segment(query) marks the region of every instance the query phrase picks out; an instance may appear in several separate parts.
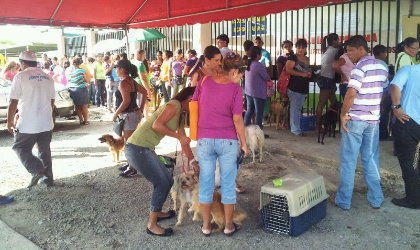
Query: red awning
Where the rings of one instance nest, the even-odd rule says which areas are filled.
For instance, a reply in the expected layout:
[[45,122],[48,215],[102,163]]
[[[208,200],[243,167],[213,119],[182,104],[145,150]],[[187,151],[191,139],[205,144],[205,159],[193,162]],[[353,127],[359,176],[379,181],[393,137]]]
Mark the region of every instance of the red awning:
[[288,10],[293,10],[323,5],[330,3],[341,3],[349,0],[268,0],[264,1],[258,0],[208,0],[204,1],[190,0],[89,0],[82,1],[70,0],[20,0],[18,1],[3,1],[0,10],[0,23],[17,24],[64,26],[98,27],[121,28],[134,28],[159,27],[199,23],[216,22],[254,16],[261,16],[273,13],[279,13]]

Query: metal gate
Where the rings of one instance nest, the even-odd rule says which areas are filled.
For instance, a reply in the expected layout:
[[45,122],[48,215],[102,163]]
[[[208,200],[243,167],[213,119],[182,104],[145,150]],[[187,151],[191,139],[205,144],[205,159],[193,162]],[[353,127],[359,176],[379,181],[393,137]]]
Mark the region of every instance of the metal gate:
[[[230,38],[229,48],[242,55],[244,53],[242,45],[245,40],[253,41],[257,36],[261,37],[264,43],[264,48],[271,54],[273,65],[281,52],[281,43],[285,40],[289,40],[295,43],[297,39],[303,38],[308,41],[308,55],[311,65],[321,65],[321,46],[322,38],[330,33],[337,33],[343,42],[355,34],[364,35],[368,43],[370,51],[376,44],[381,44],[387,47],[388,51],[387,62],[391,64],[395,63],[395,46],[400,40],[400,0],[360,0],[341,4],[332,4],[324,6],[282,12],[261,17],[254,17],[221,22],[212,24],[211,35],[215,45],[217,36],[221,34],[227,34]],[[311,83],[309,94],[303,109],[305,113],[314,114],[319,90],[315,83]]]

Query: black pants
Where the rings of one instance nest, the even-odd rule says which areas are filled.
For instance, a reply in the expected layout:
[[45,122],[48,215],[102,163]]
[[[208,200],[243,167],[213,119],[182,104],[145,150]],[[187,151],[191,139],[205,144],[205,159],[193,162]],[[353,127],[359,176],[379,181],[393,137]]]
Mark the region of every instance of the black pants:
[[96,80],[96,87],[95,85],[96,93],[96,102],[97,107],[104,106],[105,106],[106,98],[105,80],[97,79]]
[[389,137],[390,120],[391,112],[391,105],[392,103],[390,95],[384,94],[381,101],[381,105],[380,110],[381,108],[380,117],[379,134],[379,138],[381,139],[385,139]]
[[405,186],[406,197],[409,204],[415,206],[420,206],[420,180],[418,172],[415,168],[418,164],[418,159],[416,159],[417,147],[419,143],[420,139],[420,125],[416,123],[413,119],[409,119],[411,120],[402,124],[399,120],[393,125],[394,145],[400,165]]

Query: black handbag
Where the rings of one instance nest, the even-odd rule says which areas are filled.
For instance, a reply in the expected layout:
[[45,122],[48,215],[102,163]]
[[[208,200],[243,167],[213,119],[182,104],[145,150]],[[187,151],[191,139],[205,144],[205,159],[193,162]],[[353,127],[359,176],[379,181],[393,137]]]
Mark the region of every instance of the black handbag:
[[122,134],[124,126],[125,118],[122,118],[118,117],[116,122],[114,123],[113,128],[114,133],[118,135],[118,136],[122,136]]

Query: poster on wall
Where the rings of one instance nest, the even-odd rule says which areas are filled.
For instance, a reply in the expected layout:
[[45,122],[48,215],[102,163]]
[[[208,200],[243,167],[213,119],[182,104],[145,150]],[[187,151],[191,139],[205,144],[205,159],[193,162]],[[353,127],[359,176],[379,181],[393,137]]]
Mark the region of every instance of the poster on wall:
[[246,31],[247,19],[235,19],[231,21],[232,29],[232,37],[240,36],[244,36],[246,35]]
[[267,33],[266,29],[267,27],[267,19],[264,15],[263,17],[255,17],[249,18],[251,22],[251,35],[259,36]]

